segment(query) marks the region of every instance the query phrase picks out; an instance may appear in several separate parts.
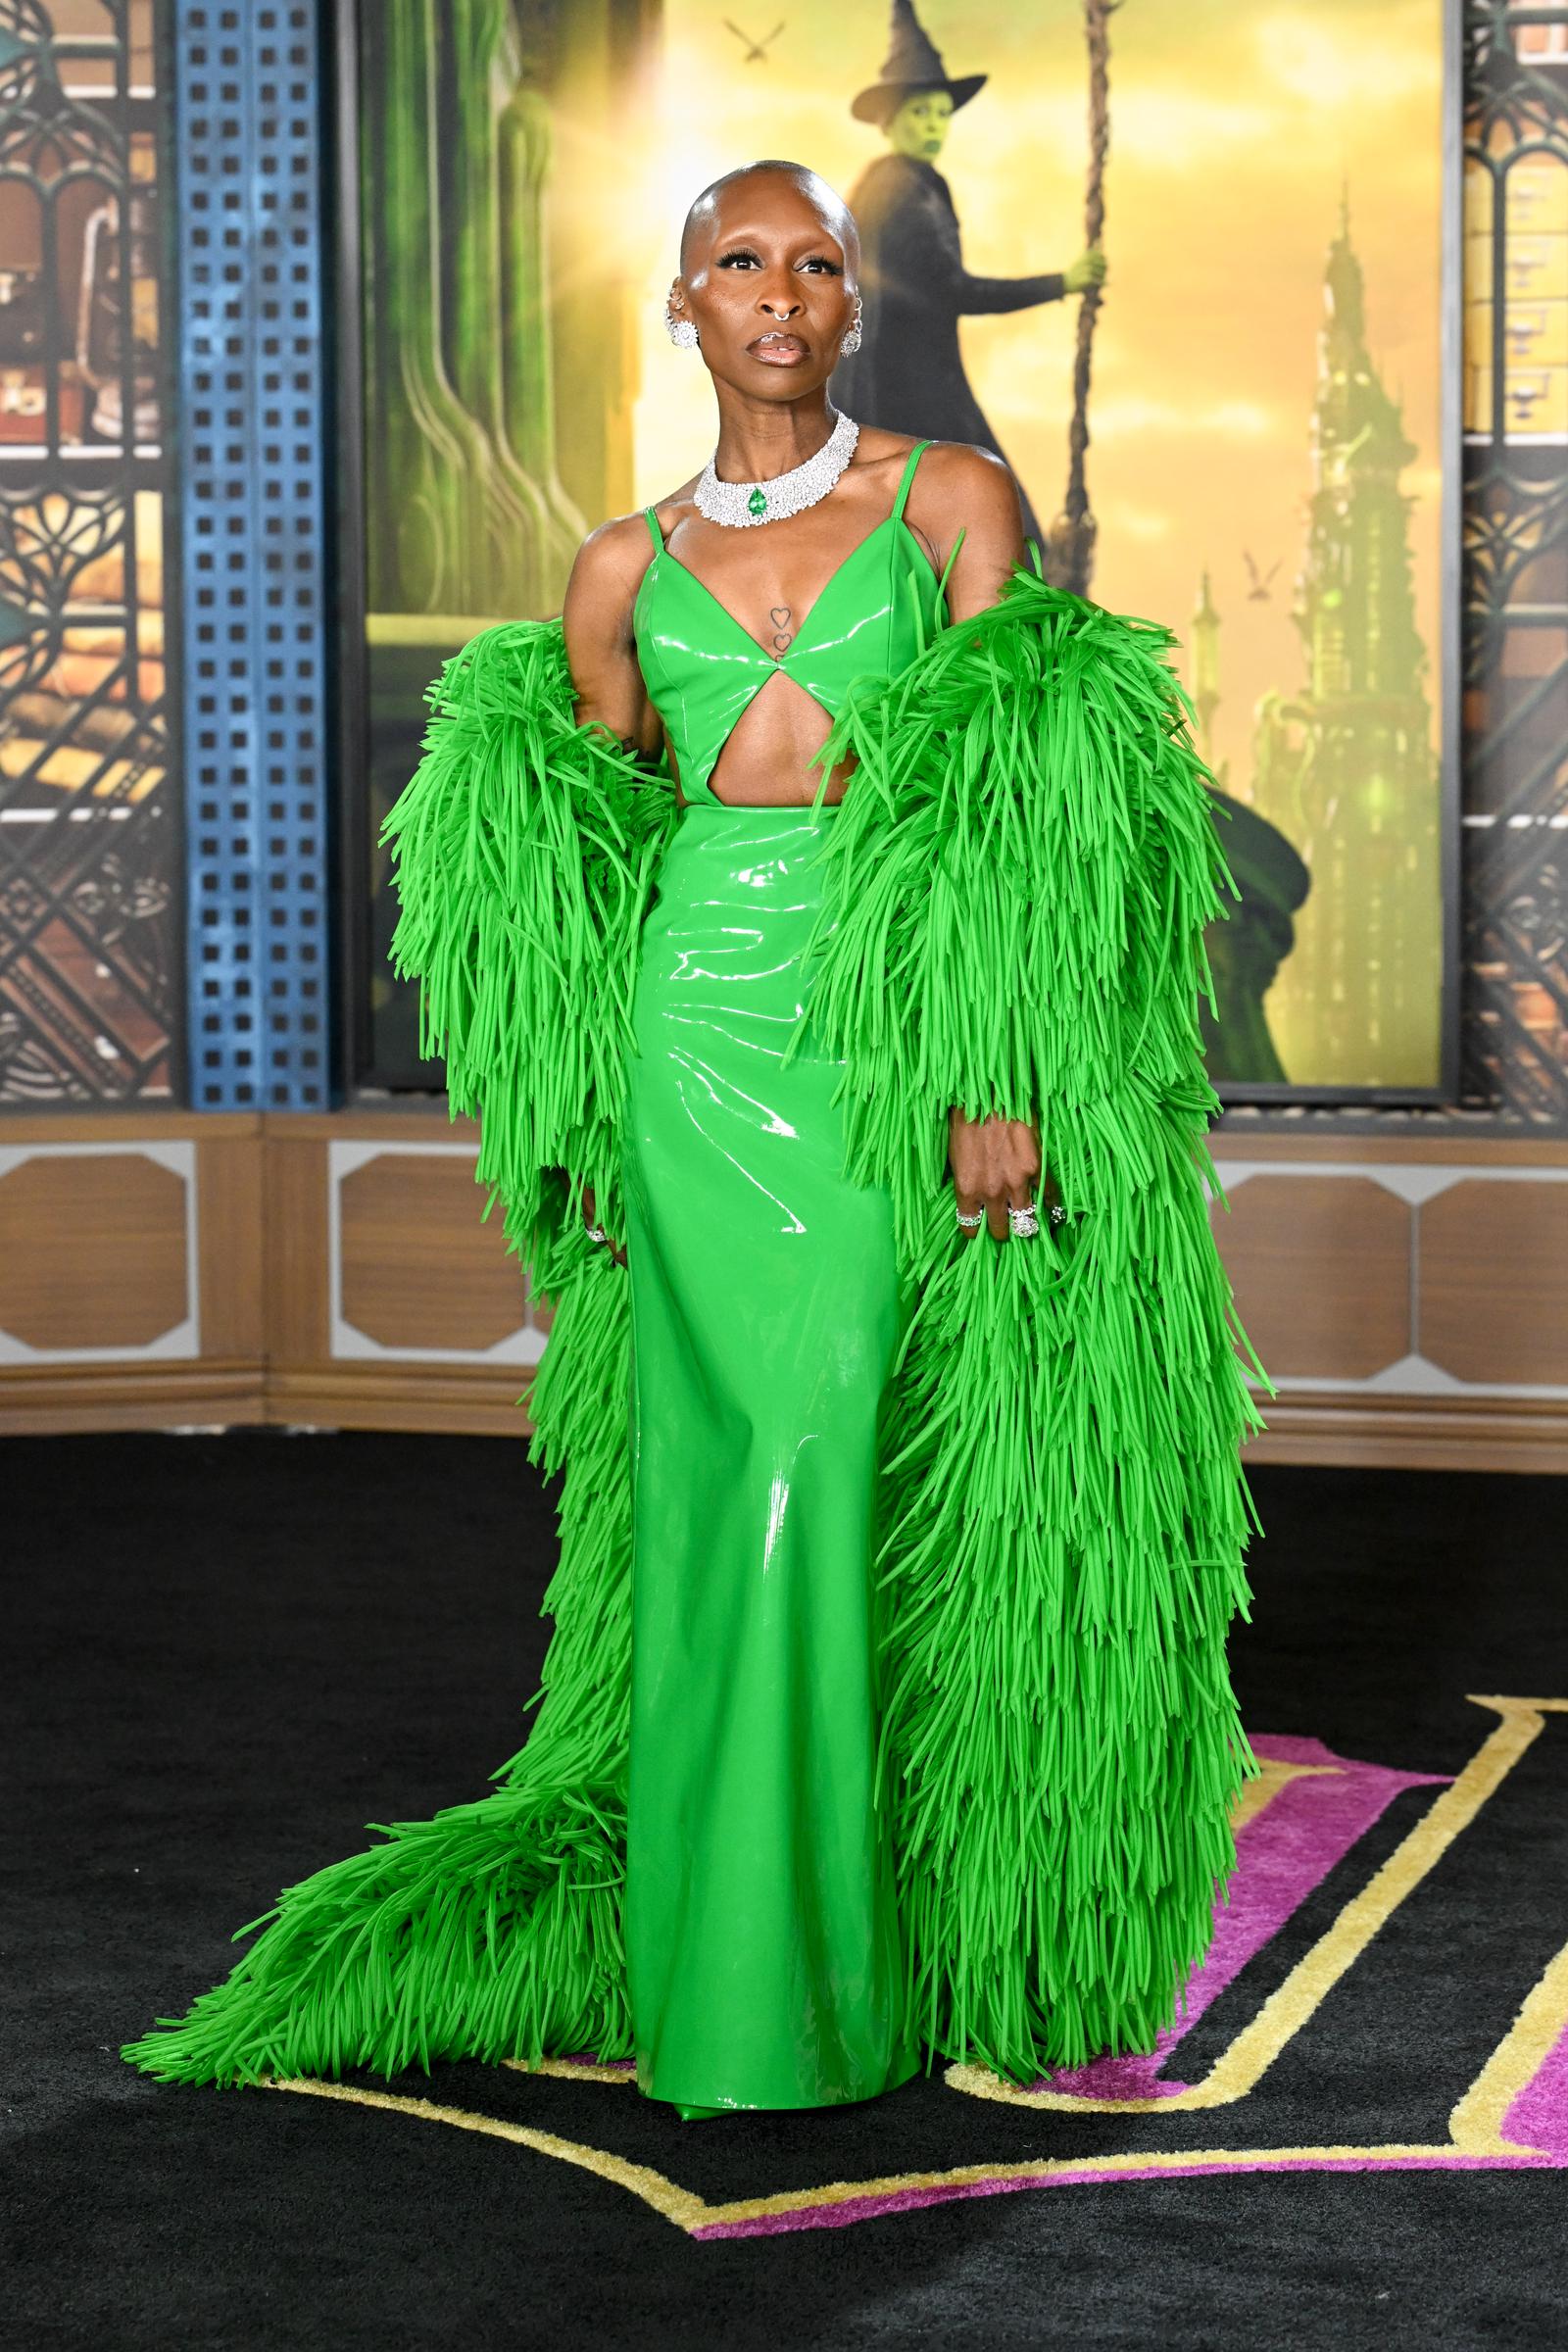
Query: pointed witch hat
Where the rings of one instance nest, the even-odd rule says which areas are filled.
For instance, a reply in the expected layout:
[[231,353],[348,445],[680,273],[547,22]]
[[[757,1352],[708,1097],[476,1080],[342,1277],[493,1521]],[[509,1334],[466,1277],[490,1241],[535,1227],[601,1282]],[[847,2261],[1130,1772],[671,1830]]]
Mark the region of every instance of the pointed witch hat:
[[854,118],[884,126],[901,104],[916,90],[945,89],[950,93],[955,110],[971,100],[989,77],[983,74],[953,77],[947,75],[941,55],[916,19],[911,0],[893,0],[890,48],[877,82],[861,90],[851,104]]

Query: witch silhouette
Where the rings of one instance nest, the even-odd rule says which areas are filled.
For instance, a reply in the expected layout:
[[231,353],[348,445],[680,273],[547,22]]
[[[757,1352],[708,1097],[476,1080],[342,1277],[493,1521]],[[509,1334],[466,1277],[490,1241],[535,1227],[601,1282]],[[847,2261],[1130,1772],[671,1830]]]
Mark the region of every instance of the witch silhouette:
[[[976,276],[964,268],[958,218],[948,181],[935,167],[955,112],[972,99],[989,78],[984,73],[949,77],[941,55],[916,19],[911,0],[894,0],[890,48],[878,80],[858,93],[850,108],[856,119],[880,125],[891,151],[870,165],[848,197],[861,237],[862,341],[857,354],[840,362],[829,382],[834,406],[858,421],[921,437],[972,443],[1005,456],[968,382],[959,344],[958,319],[965,315],[1009,313],[1047,303],[1102,282],[1106,264],[1100,248],[1088,248],[1065,271],[1011,277]],[[1045,544],[1026,493],[1021,493],[1025,533]]]

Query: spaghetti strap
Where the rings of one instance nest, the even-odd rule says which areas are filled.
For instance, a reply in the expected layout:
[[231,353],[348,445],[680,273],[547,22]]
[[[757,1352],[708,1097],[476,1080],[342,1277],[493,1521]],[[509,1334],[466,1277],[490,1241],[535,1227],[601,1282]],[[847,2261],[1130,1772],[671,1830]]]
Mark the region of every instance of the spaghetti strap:
[[931,445],[927,439],[917,442],[909,454],[900,485],[890,519],[897,520],[902,518],[918,461],[924,449]]
[[661,554],[664,552],[664,545],[662,533],[655,514],[654,509],[650,506],[642,509],[656,551]]

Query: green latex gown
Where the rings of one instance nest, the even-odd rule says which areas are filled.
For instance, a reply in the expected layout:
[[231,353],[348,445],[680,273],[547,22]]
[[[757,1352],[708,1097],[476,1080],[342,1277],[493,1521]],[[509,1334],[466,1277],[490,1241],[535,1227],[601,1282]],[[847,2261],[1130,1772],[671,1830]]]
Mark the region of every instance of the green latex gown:
[[821,893],[809,859],[818,826],[808,813],[697,807],[687,810],[663,861],[638,981],[626,1116],[626,1235],[631,1277],[635,1416],[632,1687],[625,1922],[630,2002],[642,2087],[683,2103],[789,2108],[865,2097],[909,2071],[888,1826],[873,1802],[876,1732],[870,1558],[878,1407],[898,1341],[898,1291],[889,1197],[846,1178],[842,1117],[831,1097],[840,1066],[817,1052],[782,1061],[801,1004],[800,959]]
[[916,450],[889,516],[839,567],[781,661],[769,656],[656,538],[636,608],[639,661],[669,736],[688,803],[662,859],[639,956],[622,1143],[633,1340],[633,1630],[625,1920],[629,1999],[641,2087],[683,2106],[797,2108],[869,2097],[915,2071],[918,2055],[906,2015],[889,1824],[874,1792],[878,1718],[871,1565],[879,1414],[901,1329],[890,1195],[848,1177],[843,1115],[833,1097],[844,1066],[808,1034],[785,1058],[806,1008],[805,953],[823,912],[823,842],[835,811],[720,805],[709,782],[737,717],[780,670],[835,712],[868,657],[902,667],[934,625],[936,582],[902,520]]

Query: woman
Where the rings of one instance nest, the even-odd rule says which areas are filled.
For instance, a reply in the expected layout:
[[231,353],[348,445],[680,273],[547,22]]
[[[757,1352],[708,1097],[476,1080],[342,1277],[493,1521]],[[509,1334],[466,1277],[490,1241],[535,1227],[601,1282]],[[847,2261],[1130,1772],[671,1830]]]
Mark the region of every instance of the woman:
[[1224,1631],[1246,1593],[1240,1437],[1258,1420],[1238,1365],[1199,1171],[1211,1097],[1197,1051],[1196,993],[1222,865],[1162,633],[1104,614],[1023,571],[1017,486],[996,458],[835,419],[824,387],[857,320],[855,223],[813,173],[768,162],[718,180],[691,209],[667,323],[713,376],[720,437],[705,474],[583,544],[560,621],[490,629],[447,666],[423,761],[397,808],[401,967],[421,975],[427,1051],[445,1053],[452,1106],[482,1117],[481,1177],[502,1195],[510,1234],[560,1307],[534,1399],[537,1459],[567,1466],[542,1714],[495,1796],[440,1813],[293,1888],[229,1981],[127,2054],[162,2076],[233,2081],[465,2056],[635,2055],[640,2087],[685,2114],[837,2104],[889,2089],[934,2054],[980,2059],[1021,2079],[1107,2048],[1148,2048],[1169,2018],[1234,1857],[1228,1807],[1251,1761],[1225,1676]]
[[[859,282],[867,298],[867,328],[857,351],[840,363],[828,387],[834,404],[861,421],[973,444],[1004,455],[967,376],[958,335],[961,318],[1008,314],[1056,301],[1104,282],[1106,261],[1101,248],[1090,247],[1061,271],[1001,277],[975,274],[964,266],[959,219],[949,182],[937,167],[955,113],[977,97],[989,77],[985,73],[949,76],[942,56],[915,16],[911,0],[894,0],[889,50],[878,80],[858,92],[850,109],[857,120],[879,125],[890,148],[860,174],[848,199],[860,242]],[[1046,546],[1040,525],[1020,486],[1024,537]]]

